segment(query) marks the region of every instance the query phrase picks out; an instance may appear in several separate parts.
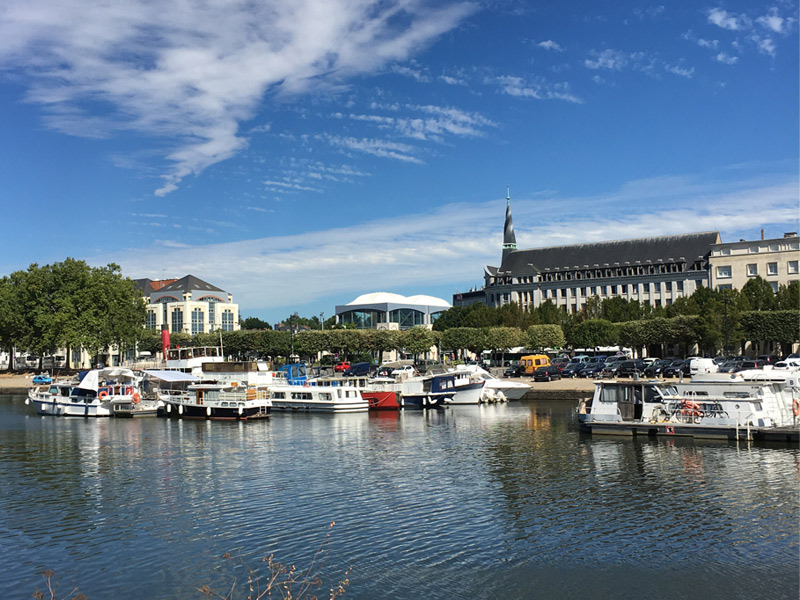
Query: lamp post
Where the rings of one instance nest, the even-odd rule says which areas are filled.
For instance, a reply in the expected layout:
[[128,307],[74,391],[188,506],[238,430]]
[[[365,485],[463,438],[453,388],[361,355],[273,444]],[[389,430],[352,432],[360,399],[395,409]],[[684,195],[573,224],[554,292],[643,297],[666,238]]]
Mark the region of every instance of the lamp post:
[[724,337],[725,335],[723,352],[725,356],[728,356],[729,336],[728,306],[730,302],[730,298],[728,296],[728,290],[722,290],[722,300],[724,307]]
[[320,320],[321,330],[324,330],[324,312],[321,312],[320,315]]

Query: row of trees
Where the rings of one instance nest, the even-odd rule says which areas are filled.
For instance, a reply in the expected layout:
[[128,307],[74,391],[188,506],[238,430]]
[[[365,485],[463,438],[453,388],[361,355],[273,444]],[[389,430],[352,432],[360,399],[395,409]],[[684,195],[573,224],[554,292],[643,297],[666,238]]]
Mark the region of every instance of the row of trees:
[[91,267],[82,261],[69,258],[62,262],[43,266],[32,264],[26,271],[17,271],[0,279],[0,348],[23,348],[40,356],[54,353],[61,348],[83,348],[94,355],[111,345],[122,347],[136,342],[142,334],[146,313],[144,301],[131,280],[122,276],[119,265],[113,264],[98,268]]

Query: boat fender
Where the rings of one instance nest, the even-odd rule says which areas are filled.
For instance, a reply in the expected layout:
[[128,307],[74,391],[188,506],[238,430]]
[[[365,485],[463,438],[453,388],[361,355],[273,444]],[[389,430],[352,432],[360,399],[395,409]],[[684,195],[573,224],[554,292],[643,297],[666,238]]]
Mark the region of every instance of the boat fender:
[[243,409],[244,408],[240,407],[239,406],[238,411],[239,416],[241,416],[243,413]]
[[793,413],[795,417],[800,416],[800,400],[796,398],[793,401]]
[[166,407],[166,411],[168,414],[171,413],[172,408],[171,404],[167,404]]
[[211,415],[211,407],[207,407],[206,412],[207,416],[210,417]]
[[178,406],[178,411],[179,415],[182,415],[183,413],[183,406],[181,405]]
[[25,402],[25,406],[30,405],[30,398],[27,398],[26,396]]
[[103,390],[98,394],[98,398],[102,399],[108,397],[108,395],[109,395],[107,391]]
[[141,401],[141,397],[139,393],[134,393],[133,396],[133,404],[136,405]]

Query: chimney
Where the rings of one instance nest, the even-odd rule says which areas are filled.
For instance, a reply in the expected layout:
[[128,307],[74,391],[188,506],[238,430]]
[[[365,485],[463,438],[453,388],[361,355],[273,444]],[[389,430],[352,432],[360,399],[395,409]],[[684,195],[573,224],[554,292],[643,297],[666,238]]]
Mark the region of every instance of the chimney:
[[761,230],[761,240],[764,240],[765,238],[764,232],[765,234],[763,227]]
[[784,238],[796,237],[797,236],[797,232],[788,232],[784,233]]

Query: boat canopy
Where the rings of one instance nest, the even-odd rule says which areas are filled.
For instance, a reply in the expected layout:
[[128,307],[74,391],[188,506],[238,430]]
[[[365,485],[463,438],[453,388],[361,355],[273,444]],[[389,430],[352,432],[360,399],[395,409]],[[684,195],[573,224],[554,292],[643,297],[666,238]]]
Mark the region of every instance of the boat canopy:
[[145,372],[148,378],[157,379],[168,382],[194,382],[201,381],[202,378],[186,373],[180,371],[162,370],[146,370]]

